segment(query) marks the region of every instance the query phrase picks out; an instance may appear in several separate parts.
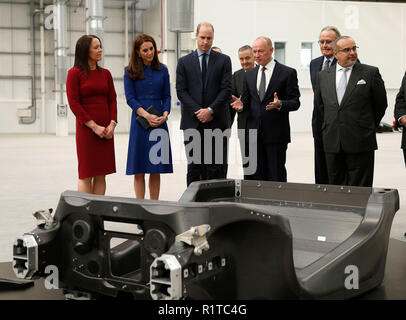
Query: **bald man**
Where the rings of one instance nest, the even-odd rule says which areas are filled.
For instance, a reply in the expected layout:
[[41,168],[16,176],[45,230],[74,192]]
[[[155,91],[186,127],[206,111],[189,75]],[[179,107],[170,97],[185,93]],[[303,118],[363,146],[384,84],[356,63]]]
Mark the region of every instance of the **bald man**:
[[[246,130],[257,130],[257,139],[247,131],[249,149],[257,147],[256,168],[255,174],[245,174],[245,179],[287,182],[287,174],[285,166],[287,145],[291,140],[290,135],[289,112],[298,110],[300,103],[299,99],[300,95],[296,70],[279,63],[272,58],[274,48],[271,40],[267,37],[258,37],[253,44],[253,51],[257,67],[246,72],[243,85],[243,93],[241,99],[235,96],[232,105],[237,111],[248,110]],[[251,154],[254,150],[249,150]]]
[[364,64],[358,63],[357,46],[354,40],[348,36],[340,36],[333,44],[334,55],[337,60],[335,65],[320,72],[318,76],[315,93],[316,104],[320,109],[323,121],[321,129],[328,173],[329,184],[372,187],[374,171],[374,153],[377,148],[376,129],[385,113],[387,106],[386,89],[378,68]]

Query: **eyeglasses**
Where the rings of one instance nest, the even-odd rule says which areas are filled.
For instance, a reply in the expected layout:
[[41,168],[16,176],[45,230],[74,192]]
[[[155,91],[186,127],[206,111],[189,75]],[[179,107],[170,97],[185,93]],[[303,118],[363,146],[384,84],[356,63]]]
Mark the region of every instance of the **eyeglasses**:
[[341,51],[345,53],[350,53],[348,52],[352,51],[356,52],[359,47],[357,46],[353,46],[355,47],[341,49],[336,51],[339,52]]
[[327,44],[328,45],[332,43],[334,41],[330,40],[320,40],[317,42],[321,45]]

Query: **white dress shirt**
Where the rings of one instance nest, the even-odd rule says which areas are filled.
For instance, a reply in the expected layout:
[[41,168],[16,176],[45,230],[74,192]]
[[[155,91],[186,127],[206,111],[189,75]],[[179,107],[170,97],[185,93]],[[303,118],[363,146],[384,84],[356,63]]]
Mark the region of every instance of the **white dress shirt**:
[[[265,84],[265,92],[266,92],[271,78],[272,76],[275,65],[275,60],[273,59],[264,67],[266,67],[265,74],[266,79]],[[260,64],[259,69],[257,76],[257,91],[259,94],[259,88],[261,80],[262,74],[262,67]]]

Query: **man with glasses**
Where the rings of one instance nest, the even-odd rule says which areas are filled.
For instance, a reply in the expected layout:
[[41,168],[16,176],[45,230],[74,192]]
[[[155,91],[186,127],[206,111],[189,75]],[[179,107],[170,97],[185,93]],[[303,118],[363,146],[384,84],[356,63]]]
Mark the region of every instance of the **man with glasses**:
[[320,72],[318,78],[315,93],[315,100],[320,109],[323,118],[322,129],[323,142],[326,158],[329,182],[330,184],[372,187],[374,167],[374,154],[377,147],[376,130],[387,108],[387,99],[385,87],[378,68],[357,62],[357,47],[355,42],[351,37],[341,36],[333,44],[334,55],[337,60],[337,64]]
[[[337,61],[334,56],[333,47],[333,42],[342,35],[336,27],[330,26],[326,26],[321,30],[318,42],[320,46],[321,56],[312,60],[310,64],[310,74],[313,91],[315,90],[316,85],[319,72],[336,64]],[[328,179],[327,168],[322,138],[321,126],[323,121],[318,106],[314,100],[314,105],[312,117],[312,129],[314,141],[314,160],[315,182],[317,184],[328,184]]]

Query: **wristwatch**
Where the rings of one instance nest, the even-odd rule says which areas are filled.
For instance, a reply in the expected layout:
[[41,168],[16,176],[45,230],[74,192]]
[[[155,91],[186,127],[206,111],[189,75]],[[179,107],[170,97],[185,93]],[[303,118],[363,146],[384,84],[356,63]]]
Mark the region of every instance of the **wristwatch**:
[[214,113],[213,109],[210,107],[208,107],[209,112],[210,110],[211,115],[215,114]]
[[111,123],[114,123],[117,127],[118,122],[114,120],[111,120]]

